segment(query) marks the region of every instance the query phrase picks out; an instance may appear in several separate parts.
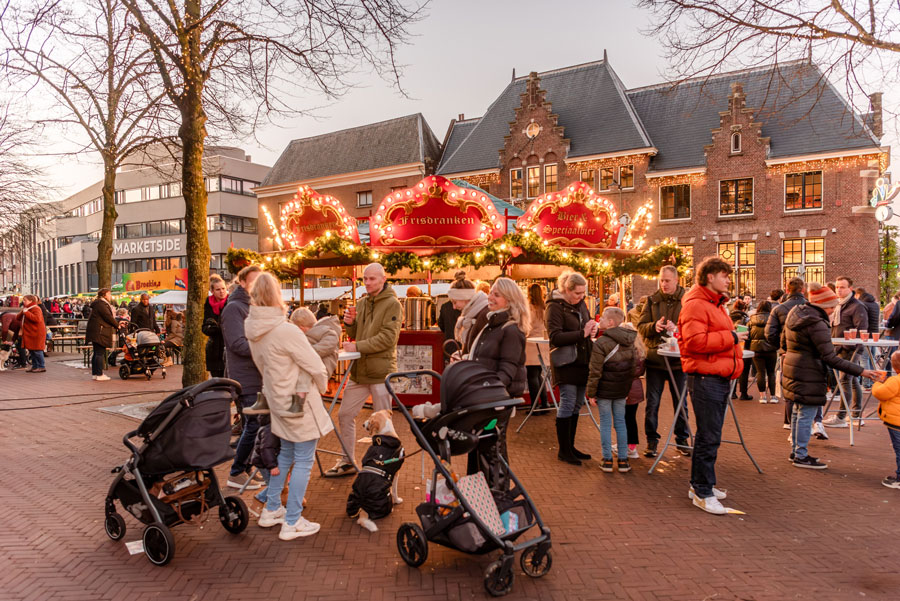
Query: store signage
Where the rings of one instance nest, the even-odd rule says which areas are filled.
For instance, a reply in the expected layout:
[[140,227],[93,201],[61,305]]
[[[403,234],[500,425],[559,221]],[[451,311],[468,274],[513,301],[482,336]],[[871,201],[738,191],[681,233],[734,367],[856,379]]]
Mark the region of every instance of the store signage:
[[393,192],[384,198],[371,222],[370,235],[373,246],[424,246],[447,247],[469,246],[487,243],[502,236],[506,229],[505,221],[491,201],[483,192],[460,187],[440,176],[429,176],[411,188]]
[[777,255],[778,251],[774,249],[761,249],[757,251],[759,255]]
[[187,290],[188,269],[184,268],[144,272],[131,273],[123,274],[122,283],[126,292],[166,289],[169,290]]
[[282,241],[290,248],[301,248],[329,232],[358,244],[360,241],[355,219],[349,215],[340,201],[333,197],[319,194],[307,186],[300,186],[292,199],[281,207],[281,212],[279,233]]
[[129,241],[115,241],[113,253],[116,255],[124,255],[165,253],[182,252],[182,240],[180,237],[173,238],[146,239]]
[[619,223],[616,209],[610,201],[597,195],[588,185],[582,182],[576,182],[561,191],[544,194],[532,201],[525,214],[518,218],[517,226],[520,230],[531,231],[547,242],[562,247],[590,249],[603,249],[616,248],[618,241]]

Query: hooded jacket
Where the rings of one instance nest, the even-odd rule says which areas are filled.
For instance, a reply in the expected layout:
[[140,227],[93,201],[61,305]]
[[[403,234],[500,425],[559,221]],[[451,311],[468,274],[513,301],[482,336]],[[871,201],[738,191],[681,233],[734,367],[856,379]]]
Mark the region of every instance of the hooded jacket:
[[743,371],[742,346],[738,341],[733,323],[724,306],[728,298],[725,294],[716,294],[705,286],[695,285],[684,296],[678,324],[681,336],[680,350],[683,369],[687,374],[717,375],[728,379],[736,379]]
[[839,357],[831,341],[831,331],[828,317],[824,310],[813,305],[806,304],[794,307],[788,315],[785,325],[785,338],[787,347],[782,369],[782,384],[785,400],[808,405],[824,405],[826,401],[826,374],[825,365],[858,376],[863,372],[863,367]]
[[333,374],[337,366],[340,340],[342,332],[339,317],[330,315],[320,319],[306,332],[306,336],[313,348],[322,360],[329,377]]
[[796,306],[806,304],[807,300],[800,292],[788,295],[783,302],[773,307],[765,327],[765,337],[769,345],[775,349],[786,350],[786,345],[783,333],[784,326],[789,312]]
[[470,359],[478,362],[497,374],[511,397],[520,397],[525,391],[527,384],[525,364],[525,335],[511,318],[509,311],[504,310],[488,314],[488,322],[481,332],[476,334]]
[[[589,375],[585,394],[587,398],[597,398],[614,400],[626,398],[630,391],[635,372],[635,364],[636,358],[634,342],[637,335],[636,331],[618,326],[605,331],[594,343],[591,355]],[[619,348],[610,356],[617,344]]]
[[879,304],[871,293],[864,293],[858,300],[862,303],[866,310],[868,318],[867,332],[871,333],[880,331],[881,317],[881,310]]
[[879,416],[886,425],[895,429],[900,429],[900,375],[888,378],[884,383],[874,382],[872,386],[872,393],[880,402],[878,412]]
[[[666,370],[664,359],[658,353],[658,348],[661,344],[665,330],[661,332],[656,331],[656,323],[664,316],[670,321],[678,323],[681,311],[685,289],[679,285],[673,294],[664,294],[660,289],[649,297],[643,308],[640,318],[637,324],[637,328],[647,348],[646,364],[648,368],[652,368]],[[681,370],[681,364],[677,361],[670,361],[672,370]]]
[[749,320],[749,332],[748,339],[751,351],[755,353],[775,353],[777,348],[770,345],[766,338],[765,331],[770,318],[770,312],[762,313],[756,312]]
[[487,300],[487,295],[480,291],[475,293],[462,310],[454,328],[454,337],[461,347],[462,354],[468,353],[472,342],[477,334],[483,329],[487,322],[487,315],[488,311]]
[[[262,375],[262,390],[268,402],[273,433],[282,439],[294,442],[303,442],[320,438],[334,429],[320,396],[326,390],[328,378],[323,363],[301,330],[286,320],[283,310],[278,307],[251,306],[244,327],[254,363]],[[311,380],[313,384],[307,392],[303,414],[289,413],[293,393],[303,391],[298,385],[302,379]]]
[[553,349],[569,345],[576,345],[576,358],[574,362],[560,367],[552,366],[555,384],[586,385],[588,377],[592,344],[590,339],[584,336],[584,327],[591,318],[586,305],[583,300],[576,305],[572,305],[566,301],[558,291],[554,291],[547,305],[545,316],[548,336],[552,355]]
[[397,370],[396,351],[402,320],[402,309],[395,292],[387,282],[379,293],[373,296],[367,295],[358,303],[356,319],[352,324],[346,326],[347,335],[356,341],[356,348],[362,355],[353,365],[350,376],[354,382],[367,385],[384,383],[385,376]]
[[250,298],[248,292],[239,284],[230,295],[226,304],[221,312],[219,325],[221,329],[225,347],[226,376],[241,383],[243,396],[254,395],[262,389],[262,379],[260,373],[255,364],[245,332],[245,321],[250,311]]
[[346,512],[349,517],[358,517],[360,509],[365,510],[371,520],[380,519],[390,514],[393,508],[393,500],[391,496],[392,481],[404,463],[404,450],[400,440],[393,436],[377,434],[372,437],[372,444],[362,459],[362,471],[357,475],[347,502]]

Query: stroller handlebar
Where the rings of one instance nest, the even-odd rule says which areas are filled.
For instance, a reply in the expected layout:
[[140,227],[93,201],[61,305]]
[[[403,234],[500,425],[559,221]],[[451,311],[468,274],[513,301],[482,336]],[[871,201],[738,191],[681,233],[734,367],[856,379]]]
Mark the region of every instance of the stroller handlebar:
[[242,387],[237,381],[227,378],[211,378],[190,388],[186,396],[191,399],[191,400],[207,390],[216,387],[222,387],[226,386],[232,388],[239,397],[242,392]]

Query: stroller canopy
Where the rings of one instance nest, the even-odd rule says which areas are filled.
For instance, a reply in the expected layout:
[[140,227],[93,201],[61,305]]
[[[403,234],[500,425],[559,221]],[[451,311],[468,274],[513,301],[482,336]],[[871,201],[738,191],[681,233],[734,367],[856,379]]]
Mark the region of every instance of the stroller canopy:
[[141,329],[136,331],[135,336],[137,346],[160,344],[160,338],[156,333],[148,329]]
[[496,373],[491,371],[476,361],[466,360],[450,364],[444,371],[441,381],[440,397],[441,401],[441,412],[446,413],[460,408],[509,399],[509,395],[504,385]]

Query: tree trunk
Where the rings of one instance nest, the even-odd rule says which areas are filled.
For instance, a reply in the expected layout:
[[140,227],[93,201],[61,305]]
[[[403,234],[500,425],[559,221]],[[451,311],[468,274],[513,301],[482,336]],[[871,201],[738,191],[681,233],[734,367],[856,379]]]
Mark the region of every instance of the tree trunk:
[[112,260],[113,242],[115,225],[117,214],[115,203],[116,167],[112,158],[104,153],[104,181],[102,190],[103,206],[103,217],[100,241],[97,248],[98,252],[97,264],[98,282],[98,289],[111,288]]
[[206,379],[205,355],[206,336],[201,332],[204,304],[207,296],[210,260],[206,214],[207,194],[204,182],[202,162],[206,132],[205,127],[206,117],[201,98],[202,91],[200,85],[194,85],[185,95],[181,110],[182,123],[178,134],[183,144],[182,187],[185,204],[186,245],[188,276],[187,303],[185,315],[185,330],[183,350],[183,386],[194,385]]

